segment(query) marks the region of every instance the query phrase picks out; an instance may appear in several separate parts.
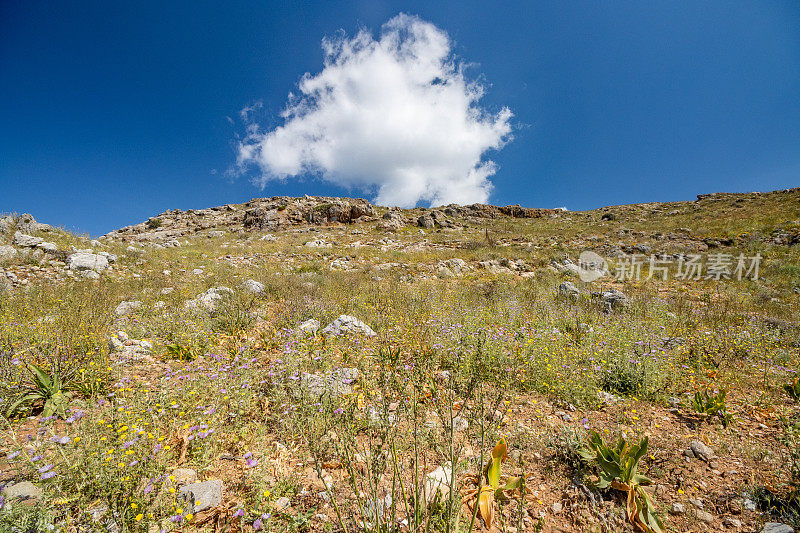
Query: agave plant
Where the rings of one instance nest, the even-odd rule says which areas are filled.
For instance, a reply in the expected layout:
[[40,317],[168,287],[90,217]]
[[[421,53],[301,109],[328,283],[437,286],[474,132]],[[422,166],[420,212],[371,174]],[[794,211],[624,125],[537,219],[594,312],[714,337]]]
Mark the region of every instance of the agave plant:
[[24,386],[23,390],[14,397],[6,414],[8,418],[15,416],[21,411],[38,401],[44,401],[43,417],[57,415],[66,419],[66,411],[72,393],[66,390],[60,372],[56,369],[51,376],[45,369],[28,362],[27,367],[31,374],[32,381]]
[[652,484],[652,480],[637,472],[638,461],[646,454],[648,446],[648,437],[644,437],[638,444],[630,443],[621,435],[614,447],[606,445],[603,440],[597,432],[592,431],[588,443],[588,448],[581,451],[581,456],[588,461],[595,461],[600,471],[597,487],[602,490],[611,488],[625,492],[627,496],[626,501],[627,517],[636,530],[648,533],[661,533],[665,530],[662,521],[655,511],[655,506],[652,500],[642,487]]
[[726,403],[726,391],[722,390],[715,394],[710,394],[707,390],[696,392],[692,402],[693,408],[699,413],[709,416],[719,416],[724,427],[727,427],[733,419],[733,415],[728,413]]

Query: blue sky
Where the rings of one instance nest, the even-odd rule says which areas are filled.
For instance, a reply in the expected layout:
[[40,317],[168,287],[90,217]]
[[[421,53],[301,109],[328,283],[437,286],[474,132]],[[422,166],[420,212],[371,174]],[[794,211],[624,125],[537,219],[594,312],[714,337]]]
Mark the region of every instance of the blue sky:
[[339,195],[375,197],[375,189],[350,189],[311,175],[267,181],[263,190],[251,183],[260,167],[251,164],[248,175],[233,178],[225,172],[236,164],[237,145],[247,134],[239,110],[258,101],[263,104],[255,120],[263,134],[283,124],[280,114],[304,73],[318,74],[324,68],[321,40],[368,29],[378,38],[382,25],[400,13],[414,14],[450,36],[453,54],[466,64],[466,78],[480,81],[486,90],[478,105],[490,115],[509,107],[512,139],[499,150],[486,150],[481,159],[495,161],[490,203],[583,209],[630,202],[692,200],[697,193],[780,189],[800,185],[800,2],[782,2],[384,2],[371,0],[360,2],[136,2],[3,2],[0,16],[0,212],[31,212],[40,220],[97,235],[172,208],[198,208],[276,195]]

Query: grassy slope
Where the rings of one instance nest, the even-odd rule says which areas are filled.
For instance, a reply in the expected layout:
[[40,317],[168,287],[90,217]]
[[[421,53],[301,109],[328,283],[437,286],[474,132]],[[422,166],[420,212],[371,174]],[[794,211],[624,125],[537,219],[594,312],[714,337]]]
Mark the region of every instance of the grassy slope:
[[[744,487],[763,487],[787,495],[789,449],[779,443],[782,416],[797,416],[798,407],[781,389],[798,368],[799,247],[771,245],[766,238],[776,231],[796,231],[800,214],[800,190],[759,195],[721,195],[692,202],[622,206],[539,219],[500,219],[469,222],[463,230],[425,232],[410,227],[388,235],[367,225],[320,228],[313,232],[282,231],[275,243],[230,234],[223,238],[191,237],[182,247],[129,254],[121,243],[107,247],[122,259],[101,281],[47,281],[24,260],[5,267],[32,282],[0,297],[0,342],[5,353],[49,365],[59,364],[84,387],[69,406],[84,416],[71,423],[34,418],[9,421],[2,440],[7,451],[24,450],[15,461],[0,462],[1,480],[32,479],[46,491],[38,507],[14,507],[15,520],[40,520],[75,525],[87,522],[90,503],[109,508],[105,516],[133,530],[180,527],[189,510],[171,491],[167,475],[179,465],[225,482],[228,510],[214,515],[248,529],[265,512],[272,529],[339,527],[338,511],[350,531],[369,520],[370,503],[392,491],[393,472],[404,481],[405,498],[395,489],[396,515],[405,518],[414,478],[448,461],[459,465],[456,479],[465,495],[484,455],[500,436],[506,436],[513,452],[503,468],[511,475],[528,474],[529,495],[500,512],[506,527],[617,531],[624,521],[621,504],[593,507],[571,481],[582,467],[575,453],[588,428],[607,434],[650,435],[651,451],[641,466],[656,482],[655,498],[664,516],[670,503],[700,498],[715,517],[708,525],[688,514],[664,518],[674,530],[712,530],[737,510]],[[656,252],[703,252],[704,238],[735,241],[710,251],[765,256],[759,281],[638,282],[580,284],[584,294],[576,303],[558,298],[556,286],[568,278],[546,267],[552,259],[575,258],[581,250],[646,244]],[[302,397],[299,372],[323,372],[342,367],[358,367],[363,374],[353,395],[318,398]],[[374,339],[305,337],[290,332],[303,319],[318,318],[324,325],[343,313],[359,317],[379,332]],[[216,314],[190,312],[183,302],[212,286],[237,287],[251,277],[266,284],[265,295],[253,299],[240,292]],[[475,263],[487,259],[523,259],[535,276],[493,275],[477,267],[459,278],[437,278],[437,261],[456,257]],[[703,422],[690,406],[691,393],[728,389],[727,403],[736,420],[727,429],[714,419]],[[107,352],[107,336],[120,329],[154,344],[153,358],[131,363]],[[589,293],[615,285],[631,298],[630,309],[608,315]],[[457,505],[421,508],[419,519],[437,531],[456,518]],[[693,438],[712,444],[719,457],[711,465],[680,455]],[[25,377],[25,371],[4,357],[2,375],[10,395]],[[191,363],[167,359],[165,346],[177,343],[205,356]],[[122,300],[142,300],[143,306],[132,316],[116,319],[112,310]],[[306,248],[301,244],[321,235],[336,245],[329,249]],[[734,514],[751,530],[765,518],[759,513]],[[61,233],[58,244],[87,247],[85,239]],[[468,430],[448,431],[455,412],[468,422]],[[42,460],[54,464],[57,476],[41,481]],[[352,271],[331,271],[333,259],[348,259]],[[330,481],[336,506],[319,496]],[[67,434],[74,442],[61,446],[46,439]],[[598,391],[611,392],[620,400],[605,405]],[[291,507],[278,513],[278,497],[288,496]],[[691,238],[662,237],[689,227]],[[26,434],[42,449],[27,453]],[[387,271],[373,268],[388,261],[401,264]],[[251,451],[260,463],[249,468],[246,453]],[[185,440],[212,428],[212,435]],[[356,240],[369,246],[347,247]]]

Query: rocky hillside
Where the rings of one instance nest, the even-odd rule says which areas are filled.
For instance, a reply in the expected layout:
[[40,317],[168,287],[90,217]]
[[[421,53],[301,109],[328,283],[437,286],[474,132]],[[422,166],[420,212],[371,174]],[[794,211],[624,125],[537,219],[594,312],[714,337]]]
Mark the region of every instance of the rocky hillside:
[[[790,533],[800,522],[800,189],[762,193],[701,195],[694,201],[611,206],[585,212],[481,205],[402,210],[371,205],[366,200],[324,197],[270,198],[200,210],[169,211],[95,239],[37,222],[31,214],[0,216],[0,527],[0,531],[160,532],[221,531],[503,531],[507,532],[730,531]],[[622,473],[621,464],[636,464],[638,475]]]

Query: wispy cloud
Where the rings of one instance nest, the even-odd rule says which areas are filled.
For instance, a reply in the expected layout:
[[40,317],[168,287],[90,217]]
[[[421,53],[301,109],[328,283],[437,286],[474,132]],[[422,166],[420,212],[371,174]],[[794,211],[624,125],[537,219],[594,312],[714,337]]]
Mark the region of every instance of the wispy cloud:
[[252,166],[260,172],[253,181],[263,187],[269,180],[283,180],[309,173],[335,184],[372,193],[379,204],[409,207],[423,201],[433,204],[486,202],[492,187],[488,178],[496,172],[496,164],[482,158],[488,150],[501,148],[510,138],[512,112],[507,107],[492,115],[478,105],[485,91],[483,85],[466,77],[462,63],[453,57],[451,42],[447,34],[432,24],[414,16],[399,14],[384,25],[377,40],[368,30],[360,30],[352,39],[345,36],[323,40],[324,69],[316,75],[305,74],[299,82],[299,95],[291,95],[282,116],[284,124],[266,132],[251,120],[252,110],[262,106],[260,102],[243,109],[240,114],[248,125],[247,136],[238,143],[237,165],[241,172]]

